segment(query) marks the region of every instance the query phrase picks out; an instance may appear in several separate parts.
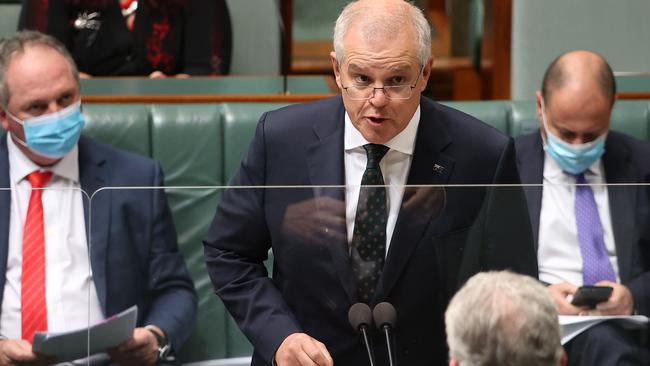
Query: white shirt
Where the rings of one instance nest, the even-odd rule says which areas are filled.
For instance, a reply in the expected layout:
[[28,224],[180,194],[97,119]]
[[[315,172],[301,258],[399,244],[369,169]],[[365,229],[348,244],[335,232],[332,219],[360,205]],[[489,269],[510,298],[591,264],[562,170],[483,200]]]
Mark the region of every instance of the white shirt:
[[[404,190],[411,164],[417,131],[420,120],[420,109],[419,105],[405,129],[385,144],[390,149],[379,163],[387,190],[387,206],[389,210],[386,227],[386,253],[387,255],[402,200]],[[353,125],[349,116],[346,111],[345,118],[344,141],[344,158],[346,185],[346,218],[348,242],[352,242],[357,205],[362,176],[366,168],[367,160],[366,150],[362,146],[369,143]]]
[[[55,165],[46,169],[54,173],[42,196],[44,215],[44,222],[46,261],[46,295],[48,326],[48,331],[66,331],[81,328],[101,321],[103,317],[92,275],[89,260],[83,204],[83,196],[80,190],[78,160],[78,151],[76,147]],[[12,339],[21,339],[21,283],[22,261],[22,234],[32,186],[26,178],[33,171],[42,169],[23,154],[7,133],[11,199],[7,269],[0,318],[0,335]]]
[[[582,270],[582,261],[574,211],[575,189],[576,180],[574,176],[564,172],[553,158],[546,154],[544,162],[542,199],[540,216],[538,257],[539,273],[540,280],[552,284],[566,281],[578,286],[583,285]],[[600,185],[591,186],[593,191],[604,235],[604,240],[610,261],[618,280],[619,274],[611,220],[607,187]],[[585,181],[590,184],[605,184],[604,168],[600,158],[585,173]]]

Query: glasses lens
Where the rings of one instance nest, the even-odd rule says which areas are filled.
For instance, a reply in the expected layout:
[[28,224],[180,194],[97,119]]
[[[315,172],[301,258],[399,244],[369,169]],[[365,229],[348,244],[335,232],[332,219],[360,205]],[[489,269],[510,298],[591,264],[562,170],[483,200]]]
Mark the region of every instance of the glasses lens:
[[373,89],[370,87],[362,87],[350,86],[345,89],[347,93],[351,99],[363,100],[368,99],[371,97]]
[[366,100],[372,98],[373,94],[379,92],[383,92],[388,99],[409,99],[411,96],[412,88],[408,85],[400,85],[398,86],[387,86],[383,88],[374,88],[370,86],[358,87],[360,86],[351,86],[344,89],[348,95],[352,100]]
[[411,87],[408,85],[401,85],[397,86],[388,86],[384,87],[385,93],[388,99],[408,99],[411,94]]

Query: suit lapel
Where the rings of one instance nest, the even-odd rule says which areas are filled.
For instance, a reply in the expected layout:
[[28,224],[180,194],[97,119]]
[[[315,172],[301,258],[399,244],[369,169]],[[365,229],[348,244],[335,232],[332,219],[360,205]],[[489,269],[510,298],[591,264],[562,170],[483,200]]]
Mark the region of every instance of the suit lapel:
[[434,188],[432,192],[426,194],[427,198],[433,198],[433,202],[429,201],[417,203],[409,200],[413,193],[421,189],[428,189],[417,185],[443,185],[447,183],[454,167],[455,160],[443,152],[444,148],[452,142],[443,125],[439,122],[440,118],[436,117],[437,112],[431,103],[421,102],[421,115],[407,185],[415,187],[406,187],[382,275],[373,303],[380,301],[388,295],[397,281],[415,249],[422,239],[427,227],[442,209],[444,204],[444,191],[440,191],[438,187]]
[[7,142],[6,134],[0,134],[0,304],[2,303],[3,291],[6,278],[7,261],[8,253],[8,248],[11,199],[11,191],[5,188],[10,188],[9,168]]
[[101,188],[106,186],[109,181],[108,173],[104,157],[97,153],[96,149],[92,149],[92,142],[82,137],[79,142],[79,166],[81,187],[85,194],[83,198],[84,212],[93,276],[94,281],[102,309],[106,312],[107,297],[106,290],[106,268],[108,239],[109,233],[110,191],[97,191]]
[[[344,120],[345,112],[341,101],[339,106],[331,118],[320,120],[312,126],[317,140],[310,147],[307,158],[309,169],[310,184],[314,186],[330,186],[334,185],[339,187],[314,187],[314,198],[329,197],[343,203],[343,208],[339,214],[343,219],[338,227],[332,229],[341,234],[343,238],[347,238],[347,232],[345,220],[345,189],[340,187],[345,185],[344,170]],[[351,303],[357,302],[357,292],[349,256],[347,239],[345,239],[327,246],[334,265],[334,269]]]
[[[611,220],[619,267],[619,274],[622,281],[628,281],[632,276],[632,271],[634,267],[634,260],[639,254],[636,250],[637,237],[635,228],[636,224],[634,209],[636,205],[636,187],[629,186],[608,187],[608,194]],[[635,170],[630,159],[630,152],[625,144],[618,140],[616,134],[610,132],[606,144],[606,152],[603,156],[606,183],[631,183],[636,182]]]
[[[519,173],[523,184],[543,184],[544,156],[545,158],[541,136],[537,133],[522,144],[518,144],[517,155]],[[535,247],[537,252],[540,216],[543,188],[540,186],[525,186],[524,191],[527,199],[529,215],[533,232]]]

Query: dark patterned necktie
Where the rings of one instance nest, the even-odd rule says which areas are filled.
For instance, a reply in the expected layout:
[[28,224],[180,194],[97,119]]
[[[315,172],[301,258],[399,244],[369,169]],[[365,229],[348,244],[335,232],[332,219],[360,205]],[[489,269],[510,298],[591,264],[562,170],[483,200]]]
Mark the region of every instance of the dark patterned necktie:
[[594,195],[591,187],[586,184],[584,173],[576,174],[576,184],[577,182],[574,204],[577,230],[583,264],[583,285],[593,285],[602,280],[616,281],[616,276],[608,256],[607,250],[604,241],[603,229]]
[[364,146],[367,156],[367,165],[362,178],[357,207],[351,248],[352,264],[357,284],[358,294],[362,302],[368,303],[372,297],[384,263],[386,243],[386,225],[388,213],[386,199],[386,191],[382,174],[379,163],[388,150],[387,146],[375,144],[368,144]]

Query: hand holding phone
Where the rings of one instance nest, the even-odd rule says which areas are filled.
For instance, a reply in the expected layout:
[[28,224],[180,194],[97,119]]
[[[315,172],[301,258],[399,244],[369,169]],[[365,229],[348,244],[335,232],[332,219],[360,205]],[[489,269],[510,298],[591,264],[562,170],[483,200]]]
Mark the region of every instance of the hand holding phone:
[[571,304],[575,306],[584,307],[595,308],[597,304],[608,300],[612,293],[613,288],[608,286],[580,286],[574,295]]

